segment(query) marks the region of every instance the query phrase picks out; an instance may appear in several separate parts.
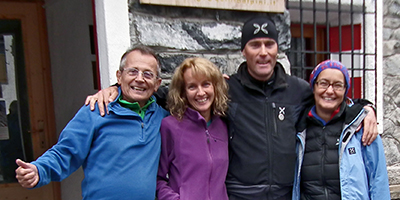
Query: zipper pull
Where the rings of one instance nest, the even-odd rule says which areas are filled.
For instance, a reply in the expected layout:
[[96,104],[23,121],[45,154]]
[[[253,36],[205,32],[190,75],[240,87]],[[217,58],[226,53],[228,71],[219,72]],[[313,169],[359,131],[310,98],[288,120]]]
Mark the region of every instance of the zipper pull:
[[206,130],[207,142],[209,145],[210,141],[210,136],[208,130]]

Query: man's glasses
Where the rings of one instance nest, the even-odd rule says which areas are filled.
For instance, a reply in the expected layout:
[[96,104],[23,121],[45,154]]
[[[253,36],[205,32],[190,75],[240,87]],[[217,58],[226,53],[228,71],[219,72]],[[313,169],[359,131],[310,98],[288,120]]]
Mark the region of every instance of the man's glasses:
[[337,91],[341,91],[345,90],[345,84],[344,84],[340,82],[331,83],[325,80],[321,80],[316,82],[317,87],[321,89],[325,89],[325,90],[329,88],[331,85],[333,89],[333,90]]
[[127,72],[127,74],[133,78],[136,78],[139,74],[140,73],[141,73],[144,79],[151,80],[155,77],[155,74],[153,72],[149,71],[141,71],[135,68],[124,68],[126,69],[122,69]]

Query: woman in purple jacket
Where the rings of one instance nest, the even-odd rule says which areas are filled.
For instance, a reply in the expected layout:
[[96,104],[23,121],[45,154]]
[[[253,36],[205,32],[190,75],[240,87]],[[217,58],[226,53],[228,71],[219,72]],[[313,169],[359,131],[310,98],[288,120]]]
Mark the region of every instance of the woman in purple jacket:
[[169,87],[169,91],[167,103],[172,115],[163,119],[161,126],[161,136],[162,140],[160,161],[157,179],[157,196],[159,200],[228,200],[225,184],[225,180],[228,167],[228,140],[227,127],[220,117],[225,115],[227,107],[227,91],[228,87],[220,71],[213,63],[206,59],[202,58],[188,58],[176,69]]

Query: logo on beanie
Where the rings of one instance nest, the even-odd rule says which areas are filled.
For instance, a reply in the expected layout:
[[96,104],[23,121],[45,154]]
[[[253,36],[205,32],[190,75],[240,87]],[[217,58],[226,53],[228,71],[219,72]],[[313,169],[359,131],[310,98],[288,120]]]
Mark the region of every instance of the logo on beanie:
[[253,34],[256,35],[260,30],[267,35],[268,35],[268,30],[266,29],[268,25],[268,23],[265,23],[261,25],[261,28],[259,24],[254,23],[253,25],[255,29]]

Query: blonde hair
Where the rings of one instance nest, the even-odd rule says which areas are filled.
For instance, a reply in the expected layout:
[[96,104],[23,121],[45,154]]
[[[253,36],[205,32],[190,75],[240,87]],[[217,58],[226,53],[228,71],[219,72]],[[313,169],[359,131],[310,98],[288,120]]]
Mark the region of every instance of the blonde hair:
[[228,86],[219,69],[210,61],[203,58],[196,57],[192,58],[188,58],[183,61],[180,66],[176,68],[169,87],[169,91],[168,95],[167,104],[171,114],[181,120],[186,109],[188,106],[188,101],[185,95],[185,88],[184,73],[187,69],[191,68],[194,75],[204,75],[208,80],[212,82],[214,89],[215,98],[211,106],[212,113],[215,115],[224,116],[226,115],[226,111],[228,107],[228,97],[227,93],[228,89]]

